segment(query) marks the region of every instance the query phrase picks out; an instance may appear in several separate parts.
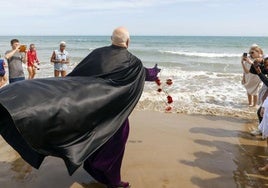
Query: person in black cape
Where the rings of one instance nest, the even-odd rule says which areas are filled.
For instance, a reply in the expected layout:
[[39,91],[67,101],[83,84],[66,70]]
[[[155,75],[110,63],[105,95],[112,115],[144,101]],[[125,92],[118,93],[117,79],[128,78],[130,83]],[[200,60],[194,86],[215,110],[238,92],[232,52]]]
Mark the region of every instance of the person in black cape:
[[74,173],[77,168],[83,164],[84,169],[95,179],[110,188],[121,187],[125,188],[130,186],[128,182],[121,181],[121,176],[120,171],[126,142],[128,137],[129,127],[128,117],[137,103],[142,93],[145,80],[149,81],[153,81],[157,79],[157,75],[161,70],[156,66],[150,69],[144,67],[140,59],[133,55],[127,50],[130,39],[127,29],[123,27],[118,27],[113,31],[112,40],[112,45],[100,48],[94,50],[74,68],[74,70],[64,78],[50,78],[27,80],[9,85],[0,90],[0,133],[7,143],[15,149],[27,163],[38,169],[46,156],[55,156],[63,159],[70,175]]

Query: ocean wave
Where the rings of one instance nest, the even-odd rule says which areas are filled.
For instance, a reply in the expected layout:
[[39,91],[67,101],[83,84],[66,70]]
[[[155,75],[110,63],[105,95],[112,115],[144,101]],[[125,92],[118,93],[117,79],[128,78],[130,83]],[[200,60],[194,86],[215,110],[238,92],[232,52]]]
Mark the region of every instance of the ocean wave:
[[160,50],[159,52],[163,53],[172,54],[183,56],[198,57],[215,58],[222,58],[231,57],[229,58],[237,57],[241,57],[241,54],[237,54],[233,53],[235,54],[227,53],[214,53],[198,52],[193,52],[177,51],[164,51]]
[[[233,73],[213,73],[202,71],[189,71],[164,69],[159,76],[161,83],[162,92],[157,91],[159,87],[154,83],[146,82],[143,93],[137,106],[137,109],[142,110],[148,110],[164,112],[167,105],[166,101],[167,95],[171,95],[173,99],[172,108],[172,112],[178,113],[221,116],[240,117],[244,119],[256,119],[256,108],[249,108],[247,104],[247,98],[245,88],[240,84],[241,76],[242,75]],[[169,86],[165,82],[166,79],[173,79],[173,84]]]

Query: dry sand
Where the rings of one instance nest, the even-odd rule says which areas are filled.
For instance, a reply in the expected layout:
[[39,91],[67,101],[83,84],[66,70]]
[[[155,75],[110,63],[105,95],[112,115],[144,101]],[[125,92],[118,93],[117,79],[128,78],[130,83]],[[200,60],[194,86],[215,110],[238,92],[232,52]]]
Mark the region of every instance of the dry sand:
[[[122,179],[130,182],[133,188],[191,188],[198,187],[202,188],[263,187],[268,186],[268,173],[260,173],[257,169],[268,161],[266,160],[268,151],[267,143],[259,137],[253,137],[248,134],[249,131],[256,122],[250,122],[246,120],[231,118],[224,118],[208,116],[195,116],[179,114],[169,114],[156,112],[142,111],[135,110],[130,117],[131,130],[122,167]],[[62,160],[48,156],[39,170],[29,167],[1,138],[0,143],[0,188],[13,188],[17,187],[28,188],[105,188],[101,184],[95,183],[87,173],[80,167],[73,176],[69,176]]]

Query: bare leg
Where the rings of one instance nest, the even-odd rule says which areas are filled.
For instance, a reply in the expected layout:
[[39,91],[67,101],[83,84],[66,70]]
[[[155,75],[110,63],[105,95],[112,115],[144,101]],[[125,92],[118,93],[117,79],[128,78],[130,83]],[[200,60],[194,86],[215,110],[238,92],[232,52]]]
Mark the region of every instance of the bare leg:
[[253,95],[253,106],[255,107],[257,105],[257,101],[258,99],[257,95]]
[[4,86],[4,82],[3,79],[4,81],[3,77],[0,76],[0,88],[3,84]]
[[7,82],[7,78],[6,73],[2,78],[1,86],[4,86]]
[[66,75],[66,71],[61,71],[61,77],[65,77]]
[[27,69],[28,71],[28,79],[32,79],[32,67],[29,66]]
[[32,69],[32,79],[34,79],[36,72],[36,68],[34,66]]
[[248,93],[248,102],[249,104],[247,105],[251,106],[252,102],[252,95],[249,95]]
[[56,70],[54,70],[54,75],[55,77],[59,77],[60,72]]

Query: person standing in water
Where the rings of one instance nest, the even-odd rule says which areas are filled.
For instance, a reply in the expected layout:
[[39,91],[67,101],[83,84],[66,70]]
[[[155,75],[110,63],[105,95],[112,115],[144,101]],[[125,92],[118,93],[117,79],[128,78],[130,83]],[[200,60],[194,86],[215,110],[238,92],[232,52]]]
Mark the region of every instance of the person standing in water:
[[250,68],[254,60],[263,56],[263,52],[261,48],[257,45],[252,45],[249,51],[249,57],[247,56],[242,56],[241,60],[241,64],[243,69],[243,78],[242,83],[244,86],[247,92],[248,103],[249,107],[254,107],[257,105],[258,97],[258,92],[260,87],[261,81],[258,76],[253,74],[250,72]]

